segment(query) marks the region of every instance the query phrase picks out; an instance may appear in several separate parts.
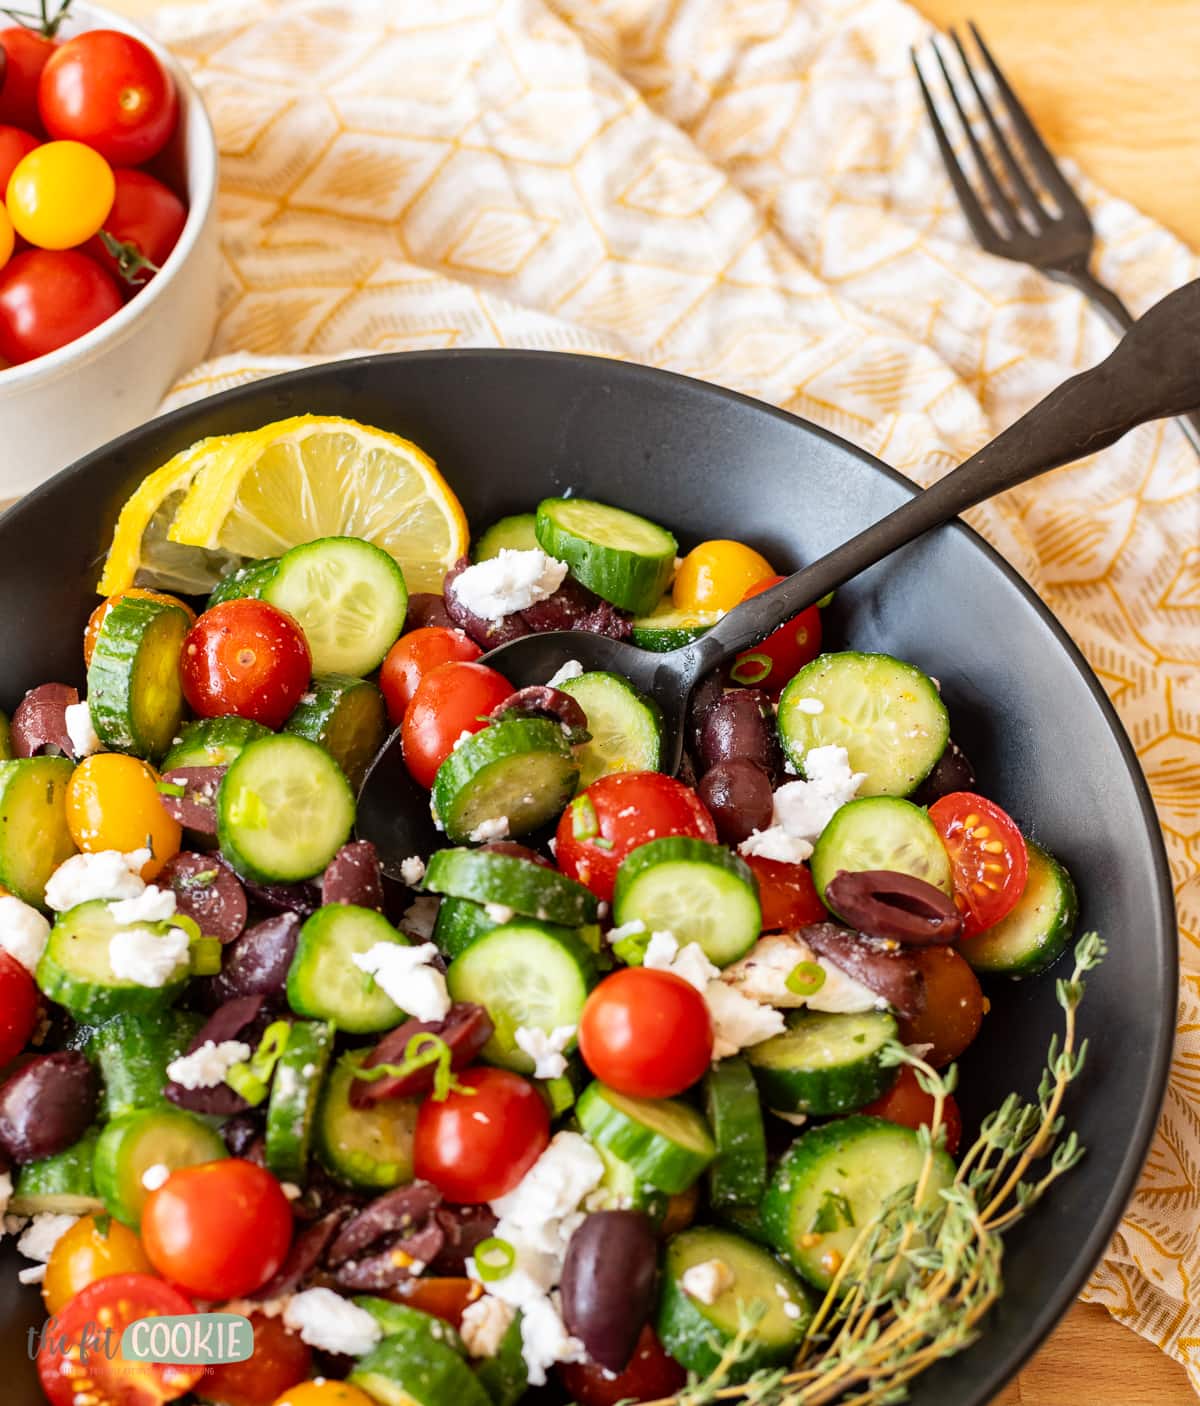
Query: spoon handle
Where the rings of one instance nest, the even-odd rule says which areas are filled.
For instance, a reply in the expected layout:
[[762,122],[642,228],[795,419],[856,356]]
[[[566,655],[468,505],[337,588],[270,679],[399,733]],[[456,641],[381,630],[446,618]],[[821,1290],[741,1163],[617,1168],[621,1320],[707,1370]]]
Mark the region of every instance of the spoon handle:
[[1063,383],[959,467],[817,561],[728,614],[689,649],[694,655],[697,676],[761,639],[787,619],[923,533],[956,517],[964,510],[1047,471],[1102,450],[1145,421],[1176,416],[1200,407],[1200,279],[1172,292],[1138,319],[1105,360]]

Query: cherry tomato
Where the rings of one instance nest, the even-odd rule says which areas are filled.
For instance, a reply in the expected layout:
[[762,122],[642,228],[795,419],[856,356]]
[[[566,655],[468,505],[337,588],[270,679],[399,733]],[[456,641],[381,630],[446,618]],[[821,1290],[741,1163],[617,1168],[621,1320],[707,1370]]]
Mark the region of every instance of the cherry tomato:
[[244,1159],[230,1158],[176,1169],[162,1185],[148,1195],[142,1211],[141,1232],[145,1252],[159,1273],[185,1290],[207,1300],[236,1298],[253,1292],[277,1272],[291,1244],[293,1221],[290,1205],[276,1178],[263,1168]]
[[617,868],[631,850],[653,838],[684,836],[715,842],[717,837],[712,817],[693,791],[675,779],[653,771],[616,774],[600,778],[570,804],[561,818],[556,833],[556,860],[561,871],[589,888],[600,900],[611,901]]
[[972,1042],[979,1031],[985,1009],[984,997],[975,973],[957,951],[948,946],[913,949],[912,954],[919,964],[925,978],[926,1002],[923,1012],[915,1018],[900,1020],[900,1039],[906,1044],[928,1044],[933,1047],[923,1056],[930,1065],[938,1069],[952,1063]]
[[41,357],[79,338],[108,319],[123,306],[121,296],[114,282],[95,262],[76,250],[57,251],[30,249],[14,256],[0,272],[0,355],[15,364]]
[[671,972],[632,966],[606,976],[587,998],[579,1024],[579,1045],[584,1061],[597,1078],[622,1093],[645,1098],[669,1098],[684,1091],[704,1075],[712,1058],[713,1036],[711,1020],[703,995],[689,983]]
[[38,111],[49,135],[87,143],[114,165],[133,166],[149,161],[163,149],[175,130],[178,117],[178,99],[173,80],[150,49],[138,39],[118,31],[98,29],[85,32],[61,45],[46,63],[38,83]]
[[320,1378],[296,1385],[286,1391],[275,1401],[274,1406],[377,1406],[376,1400],[351,1383]]
[[120,600],[126,597],[144,598],[175,606],[186,613],[194,625],[196,618],[195,611],[182,599],[172,595],[143,588],[131,587],[113,594],[100,603],[91,614],[84,635],[84,658],[86,667],[90,665],[97,637],[109,610]]
[[745,861],[753,872],[758,883],[763,932],[793,930],[811,923],[826,921],[830,915],[818,895],[810,871],[806,865],[781,862],[757,856],[746,856]]
[[129,1273],[152,1274],[153,1269],[135,1232],[108,1215],[85,1215],[75,1222],[56,1242],[47,1265],[41,1293],[48,1313],[57,1315],[74,1296],[98,1280],[112,1275]]
[[31,974],[7,951],[0,949],[0,1069],[24,1050],[37,1022],[38,1006],[38,989]]
[[110,164],[92,148],[75,141],[51,141],[38,146],[18,163],[6,188],[6,204],[16,232],[34,246],[58,251],[73,248],[97,234],[114,204],[115,180]]
[[219,1364],[210,1369],[201,1388],[204,1399],[220,1403],[224,1406],[270,1406],[279,1396],[307,1379],[312,1363],[312,1350],[299,1337],[285,1329],[280,1318],[253,1311],[249,1316],[253,1333],[253,1355],[242,1362]]
[[166,811],[157,787],[158,775],[148,764],[134,757],[116,753],[99,753],[79,763],[68,781],[65,800],[68,829],[78,849],[85,852],[116,850],[126,853],[148,846],[152,858],[141,868],[141,877],[150,882],[181,848],[182,828]]
[[622,1401],[652,1401],[675,1396],[686,1383],[686,1372],[663,1348],[652,1327],[648,1324],[642,1329],[631,1362],[617,1375],[592,1362],[559,1365],[557,1369],[563,1387],[578,1406],[615,1406]]
[[[0,125],[0,191],[6,191],[13,171],[21,160],[40,144],[40,138],[23,128],[9,125]],[[0,104],[2,104],[4,88],[0,86]]]
[[[893,1088],[870,1104],[857,1111],[863,1114],[872,1115],[915,1129],[923,1126],[932,1127],[934,1108],[934,1098],[922,1090],[912,1066],[904,1065]],[[953,1095],[947,1095],[943,1105],[943,1120],[946,1136],[945,1147],[951,1156],[956,1155],[961,1141],[962,1121],[958,1105]]]
[[761,554],[740,542],[725,540],[714,540],[701,543],[684,557],[675,576],[672,591],[674,605],[680,610],[723,611],[732,609],[742,601],[751,586],[774,575],[774,569]]
[[[820,653],[822,635],[819,609],[815,604],[800,612],[748,651],[739,654],[729,671],[730,681],[742,685],[759,687],[775,698],[797,672]],[[757,581],[747,589],[742,599],[747,600],[787,579],[776,575]]]
[[138,1319],[192,1314],[195,1306],[175,1288],[148,1274],[123,1273],[100,1279],[78,1293],[53,1320],[47,1320],[37,1356],[37,1369],[41,1385],[52,1406],[155,1406],[185,1394],[202,1378],[205,1367],[129,1361],[118,1350],[124,1330]]
[[16,26],[0,30],[0,46],[5,50],[6,62],[3,83],[0,87],[0,122],[16,124],[23,127],[37,127],[40,123],[37,100],[39,81],[43,68],[58,46],[54,39],[24,26]]
[[477,1281],[464,1277],[424,1276],[402,1281],[387,1293],[388,1297],[451,1323],[456,1329],[461,1326],[463,1310],[483,1294],[482,1286]]
[[115,196],[102,230],[122,247],[119,257],[112,255],[99,233],[88,241],[82,251],[99,262],[122,288],[144,286],[164,264],[174,248],[185,226],[188,212],[185,203],[167,186],[142,170],[119,168],[115,171]]
[[199,717],[236,715],[259,722],[272,729],[280,728],[293,711],[308,686],[312,671],[311,651],[300,625],[289,615],[266,602],[247,598],[224,602],[203,613],[184,639],[181,657],[182,689],[189,705]]
[[942,797],[929,808],[929,814],[951,858],[956,903],[963,915],[962,939],[968,939],[1001,921],[1015,907],[1025,888],[1028,871],[1028,857],[1024,840],[1016,824],[998,805],[972,792],[957,792]]
[[431,626],[414,630],[400,637],[390,649],[381,668],[379,681],[392,723],[397,726],[401,725],[406,710],[421,680],[436,666],[449,662],[474,662],[483,652],[462,630]]
[[409,772],[420,785],[431,788],[438,769],[463,732],[474,733],[486,726],[485,719],[495,706],[510,696],[514,690],[503,676],[486,666],[475,662],[449,662],[434,667],[419,680],[403,718],[402,729],[403,753]]
[[451,1093],[444,1102],[428,1098],[420,1105],[415,1132],[414,1159],[415,1176],[432,1182],[448,1201],[465,1204],[494,1200],[513,1189],[545,1149],[549,1141],[549,1112],[545,1102],[532,1083],[507,1069],[471,1067],[456,1075],[462,1085],[474,1090],[473,1094]]

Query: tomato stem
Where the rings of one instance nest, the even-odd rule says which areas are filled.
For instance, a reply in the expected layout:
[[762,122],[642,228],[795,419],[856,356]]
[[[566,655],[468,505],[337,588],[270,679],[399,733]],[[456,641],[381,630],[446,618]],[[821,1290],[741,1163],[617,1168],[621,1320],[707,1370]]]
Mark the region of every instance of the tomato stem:
[[0,6],[0,12],[15,20],[25,28],[35,29],[46,37],[54,39],[66,16],[73,0],[62,0],[54,14],[50,14],[48,0],[39,0],[39,13]]
[[160,267],[147,258],[133,242],[122,242],[106,230],[101,229],[99,236],[107,252],[116,261],[119,274],[125,281],[134,286],[142,286],[137,276],[145,270],[154,275]]

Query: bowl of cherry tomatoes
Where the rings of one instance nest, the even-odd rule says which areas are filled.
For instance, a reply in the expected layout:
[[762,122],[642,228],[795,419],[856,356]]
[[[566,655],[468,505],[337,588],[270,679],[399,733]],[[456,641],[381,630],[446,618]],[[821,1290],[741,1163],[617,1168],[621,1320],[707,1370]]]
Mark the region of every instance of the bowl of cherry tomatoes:
[[176,376],[205,356],[215,324],[220,273],[216,209],[217,148],[202,101],[184,71],[162,47],[122,17],[77,1],[41,0],[41,15],[0,29],[0,439],[6,451],[0,464],[0,501],[28,491],[88,448],[150,417]]

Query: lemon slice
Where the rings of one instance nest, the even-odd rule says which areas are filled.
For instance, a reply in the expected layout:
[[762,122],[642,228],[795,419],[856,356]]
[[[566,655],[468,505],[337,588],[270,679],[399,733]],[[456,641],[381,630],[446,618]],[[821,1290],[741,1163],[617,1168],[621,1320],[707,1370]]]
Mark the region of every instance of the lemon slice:
[[410,591],[440,591],[446,571],[467,551],[469,532],[463,509],[429,457],[404,438],[342,418],[309,415],[281,421],[251,433],[233,452],[213,455],[192,481],[167,534],[171,543],[254,558],[277,556],[296,546],[325,536],[359,537],[383,549],[399,563]]

